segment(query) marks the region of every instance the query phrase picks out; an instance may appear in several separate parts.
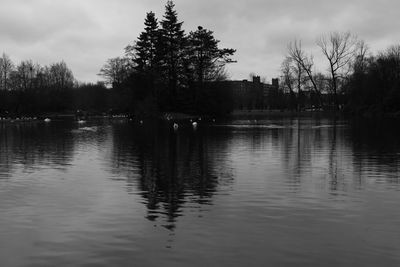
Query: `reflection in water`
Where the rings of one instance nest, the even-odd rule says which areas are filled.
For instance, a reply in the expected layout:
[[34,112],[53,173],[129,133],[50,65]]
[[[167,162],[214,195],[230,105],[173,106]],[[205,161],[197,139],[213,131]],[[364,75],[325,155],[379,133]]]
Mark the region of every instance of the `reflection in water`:
[[[152,222],[160,218],[165,228],[172,230],[176,227],[176,218],[183,215],[182,206],[194,208],[200,212],[203,205],[210,205],[212,196],[217,189],[218,181],[227,184],[231,178],[229,172],[229,167],[223,159],[215,158],[210,148],[216,146],[215,142],[219,143],[221,140],[210,139],[199,130],[186,129],[177,132],[158,124],[148,124],[138,127],[122,125],[115,125],[113,129],[113,148],[112,159],[114,172],[123,173],[127,176],[128,190],[137,191],[129,187],[136,185],[144,198],[148,213],[145,217]],[[139,173],[139,184],[134,181]],[[216,163],[224,170],[215,168]],[[223,175],[217,171],[224,171]],[[217,145],[220,149],[223,147]]]
[[228,121],[218,124],[202,124],[195,130],[189,125],[180,124],[179,131],[174,131],[171,126],[160,122],[137,124],[125,121],[100,121],[79,125],[73,122],[17,124],[0,124],[0,259],[4,266],[128,266],[135,262],[142,266],[262,266],[267,262],[272,266],[326,266],[400,266],[400,215],[398,211],[400,184],[400,131],[395,124],[383,122],[335,120],[323,118],[277,119]]
[[66,170],[73,154],[73,137],[68,128],[68,130],[63,127],[54,127],[40,123],[1,123],[0,128],[0,177],[10,176],[14,168],[22,168],[26,171],[33,172],[37,168],[44,165]]
[[385,182],[391,184],[393,183],[398,184],[400,179],[399,174],[400,138],[400,124],[396,121],[385,121],[387,120],[372,121],[366,120],[368,121],[352,121],[351,126],[352,130],[347,144],[353,151],[353,165],[359,177],[368,177],[369,174],[376,174],[373,176],[377,178],[376,182]]

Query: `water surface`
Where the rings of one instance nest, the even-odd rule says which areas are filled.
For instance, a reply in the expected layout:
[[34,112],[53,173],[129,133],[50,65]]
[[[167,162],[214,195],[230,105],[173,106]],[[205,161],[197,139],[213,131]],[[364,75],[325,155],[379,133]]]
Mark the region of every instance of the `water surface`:
[[90,121],[83,125],[66,121],[0,124],[0,266],[400,266],[400,173],[400,132],[395,123],[302,118],[292,119],[279,119],[222,121],[214,123],[200,122],[198,129],[193,129],[190,123],[182,123],[177,131],[165,123],[138,123],[126,121]]

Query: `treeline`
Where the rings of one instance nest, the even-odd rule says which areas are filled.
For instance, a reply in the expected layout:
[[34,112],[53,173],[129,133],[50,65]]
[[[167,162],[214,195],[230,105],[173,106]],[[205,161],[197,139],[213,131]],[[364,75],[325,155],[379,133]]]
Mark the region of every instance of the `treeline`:
[[165,7],[165,13],[160,22],[152,11],[147,13],[144,24],[144,29],[133,43],[125,47],[125,56],[108,59],[99,74],[106,79],[105,83],[99,82],[95,84],[83,84],[76,81],[73,74],[64,61],[59,62],[45,66],[25,60],[16,65],[5,52],[0,59],[0,116],[7,117],[54,112],[59,113],[73,113],[80,109],[92,113],[127,113],[141,115],[154,115],[164,111],[170,111],[192,113],[205,113],[220,114],[230,111],[231,105],[222,90],[215,90],[213,81],[223,80],[227,77],[223,66],[233,61],[230,57],[235,53],[235,49],[219,48],[219,40],[215,39],[212,31],[199,27],[187,35],[182,28],[183,22],[179,22],[173,1],[168,1]]
[[57,113],[74,113],[78,109],[83,109],[95,113],[100,113],[107,112],[115,106],[113,102],[116,98],[102,83],[92,84],[83,84],[76,81],[71,70],[64,61],[55,63],[45,66],[35,63],[31,60],[25,60],[16,65],[7,54],[3,53],[0,59],[0,117],[18,117],[28,115],[37,115],[54,112]]
[[325,59],[327,68],[325,72],[316,69],[312,54],[305,51],[302,47],[301,41],[297,40],[288,43],[287,54],[281,66],[281,76],[280,91],[276,98],[276,104],[282,108],[297,110],[312,109],[339,110],[354,114],[367,115],[383,115],[387,113],[393,113],[400,112],[400,45],[392,46],[376,55],[372,55],[366,43],[350,33],[333,32],[319,37],[316,43]]
[[0,59],[0,115],[5,116],[15,114],[27,114],[40,113],[46,111],[57,111],[65,109],[67,104],[71,101],[71,96],[68,92],[74,85],[74,78],[72,72],[63,61],[46,66],[42,66],[34,63],[30,60],[22,61],[16,66],[7,54],[3,53]]
[[231,56],[235,53],[235,49],[219,48],[219,40],[215,39],[213,32],[200,26],[195,30],[186,34],[182,28],[183,22],[179,21],[173,1],[168,1],[165,7],[165,13],[160,21],[156,17],[153,12],[147,13],[144,23],[145,27],[135,42],[127,46],[123,57],[109,59],[100,71],[100,75],[104,77],[116,95],[121,96],[120,109],[143,115],[156,113],[160,111],[169,111],[191,113],[207,113],[220,114],[231,110],[230,101],[226,101],[226,96],[214,87],[213,81],[226,80],[225,65],[232,62]]
[[345,88],[344,93],[346,96],[346,109],[350,112],[357,114],[374,115],[379,115],[391,114],[400,116],[400,45],[390,47],[376,56],[370,56],[365,58],[358,58],[355,63],[353,72]]

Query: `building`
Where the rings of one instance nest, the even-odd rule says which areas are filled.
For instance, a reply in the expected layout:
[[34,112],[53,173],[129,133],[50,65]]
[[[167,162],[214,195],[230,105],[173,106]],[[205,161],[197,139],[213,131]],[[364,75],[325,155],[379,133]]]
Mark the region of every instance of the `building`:
[[218,86],[226,92],[230,93],[233,104],[233,108],[237,110],[252,110],[269,109],[272,95],[279,90],[279,79],[272,79],[272,84],[268,84],[261,82],[260,76],[254,76],[252,81],[245,80],[241,80],[226,81],[218,82]]

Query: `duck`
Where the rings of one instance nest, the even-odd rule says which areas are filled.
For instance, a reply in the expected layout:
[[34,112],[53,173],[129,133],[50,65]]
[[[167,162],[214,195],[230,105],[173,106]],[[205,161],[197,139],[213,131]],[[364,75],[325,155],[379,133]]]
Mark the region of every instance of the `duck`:
[[180,126],[176,123],[174,123],[173,126],[174,130],[177,130],[179,127]]
[[51,122],[51,119],[50,118],[46,118],[45,117],[44,122],[49,123],[47,122]]

